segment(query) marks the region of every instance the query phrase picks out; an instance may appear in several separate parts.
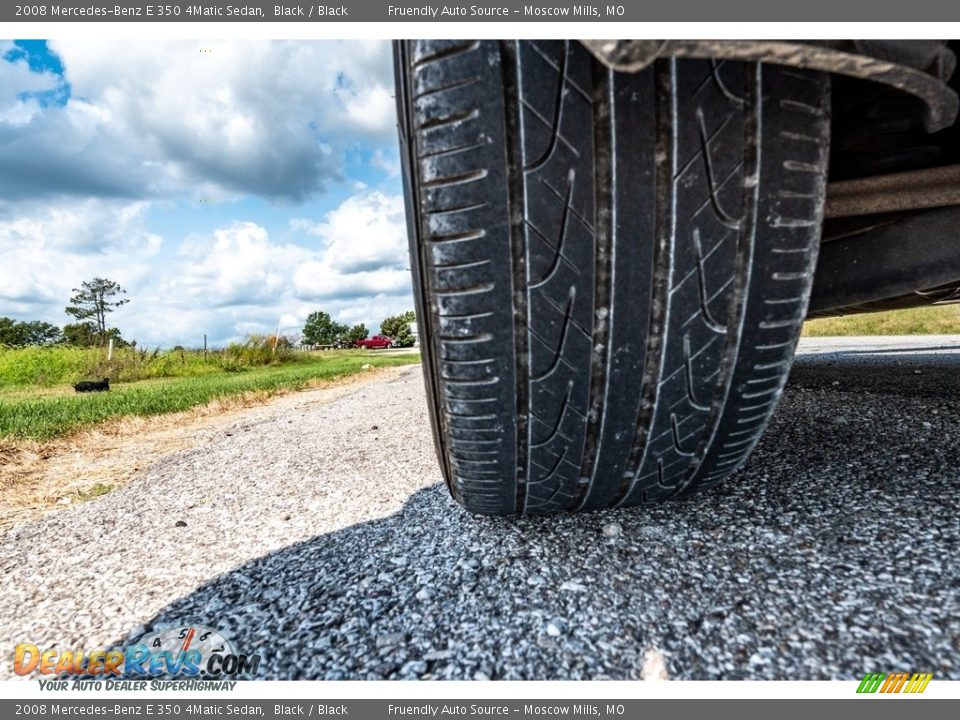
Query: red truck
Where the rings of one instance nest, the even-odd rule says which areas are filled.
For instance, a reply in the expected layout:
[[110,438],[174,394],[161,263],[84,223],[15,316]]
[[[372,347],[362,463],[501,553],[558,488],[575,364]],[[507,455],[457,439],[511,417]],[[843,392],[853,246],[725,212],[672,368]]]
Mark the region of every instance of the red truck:
[[357,340],[354,342],[354,346],[359,348],[374,349],[388,349],[394,347],[394,340],[392,337],[383,335],[375,335],[371,337]]

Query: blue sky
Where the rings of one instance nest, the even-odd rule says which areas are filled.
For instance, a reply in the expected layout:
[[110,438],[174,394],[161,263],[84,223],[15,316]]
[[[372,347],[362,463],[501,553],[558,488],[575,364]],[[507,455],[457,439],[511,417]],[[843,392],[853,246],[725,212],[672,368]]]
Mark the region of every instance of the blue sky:
[[382,317],[412,308],[396,131],[389,44],[381,41],[116,41],[78,39],[47,41],[0,41],[0,315],[63,324],[71,320],[62,312],[73,288],[94,276],[113,278],[127,290],[130,301],[110,317],[124,336],[145,345],[199,344],[205,332],[217,344],[258,332],[297,332],[309,312],[322,308],[344,323],[364,322],[375,332]]

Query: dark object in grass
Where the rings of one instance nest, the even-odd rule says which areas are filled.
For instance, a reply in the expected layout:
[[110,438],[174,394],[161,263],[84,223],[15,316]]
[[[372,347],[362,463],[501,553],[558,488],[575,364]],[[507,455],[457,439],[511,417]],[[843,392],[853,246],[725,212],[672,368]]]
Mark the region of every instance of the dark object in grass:
[[101,392],[110,390],[109,383],[109,379],[107,378],[100,381],[81,381],[73,386],[76,392],[80,393],[89,392]]

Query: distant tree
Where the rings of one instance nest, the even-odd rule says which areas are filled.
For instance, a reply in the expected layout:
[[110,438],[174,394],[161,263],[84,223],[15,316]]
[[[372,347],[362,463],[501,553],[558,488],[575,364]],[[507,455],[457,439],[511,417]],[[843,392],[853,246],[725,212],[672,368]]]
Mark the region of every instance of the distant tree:
[[90,347],[98,344],[98,336],[96,327],[92,321],[70,324],[65,325],[63,329],[64,342],[69,345],[80,347]]
[[49,323],[41,321],[33,321],[19,322],[7,317],[0,317],[0,345],[18,346],[39,345],[51,345],[62,341],[62,334],[59,328]]
[[302,340],[305,345],[333,345],[338,336],[345,334],[348,330],[347,326],[333,321],[329,314],[323,311],[315,311],[308,316],[302,332]]
[[[64,325],[62,342],[70,345],[80,347],[89,347],[100,346],[101,339],[95,325],[91,322]],[[115,348],[130,347],[135,347],[137,342],[124,340],[118,328],[107,328],[102,341],[107,345],[112,338]]]
[[115,348],[119,348],[132,347],[136,346],[136,341],[128,341],[123,338],[119,329],[114,327],[112,327],[107,329],[104,339],[104,345],[112,338]]
[[94,278],[93,280],[83,282],[80,288],[73,288],[74,296],[70,298],[70,304],[65,308],[65,312],[81,322],[92,322],[97,338],[97,345],[105,345],[108,339],[108,330],[106,322],[106,315],[130,300],[118,297],[127,293],[116,282],[102,278]]
[[52,345],[62,342],[63,338],[62,331],[57,327],[49,323],[41,321],[20,322],[19,329],[22,340],[21,344],[26,345]]
[[13,319],[5,316],[0,318],[0,345],[14,346],[19,344],[19,335],[17,327],[18,323]]
[[351,344],[356,341],[364,339],[369,336],[369,332],[365,324],[360,323],[351,327],[346,334],[346,340]]
[[381,334],[393,337],[396,345],[403,347],[408,347],[414,345],[415,339],[410,328],[410,323],[415,322],[416,318],[415,312],[412,310],[401,314],[385,318],[381,323]]

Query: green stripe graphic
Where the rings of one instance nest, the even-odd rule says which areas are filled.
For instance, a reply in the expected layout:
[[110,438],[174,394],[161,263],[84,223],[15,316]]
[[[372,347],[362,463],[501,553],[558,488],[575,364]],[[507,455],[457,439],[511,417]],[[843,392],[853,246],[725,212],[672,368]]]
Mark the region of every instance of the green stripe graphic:
[[856,693],[875,693],[878,689],[885,675],[881,673],[867,673],[857,689]]

